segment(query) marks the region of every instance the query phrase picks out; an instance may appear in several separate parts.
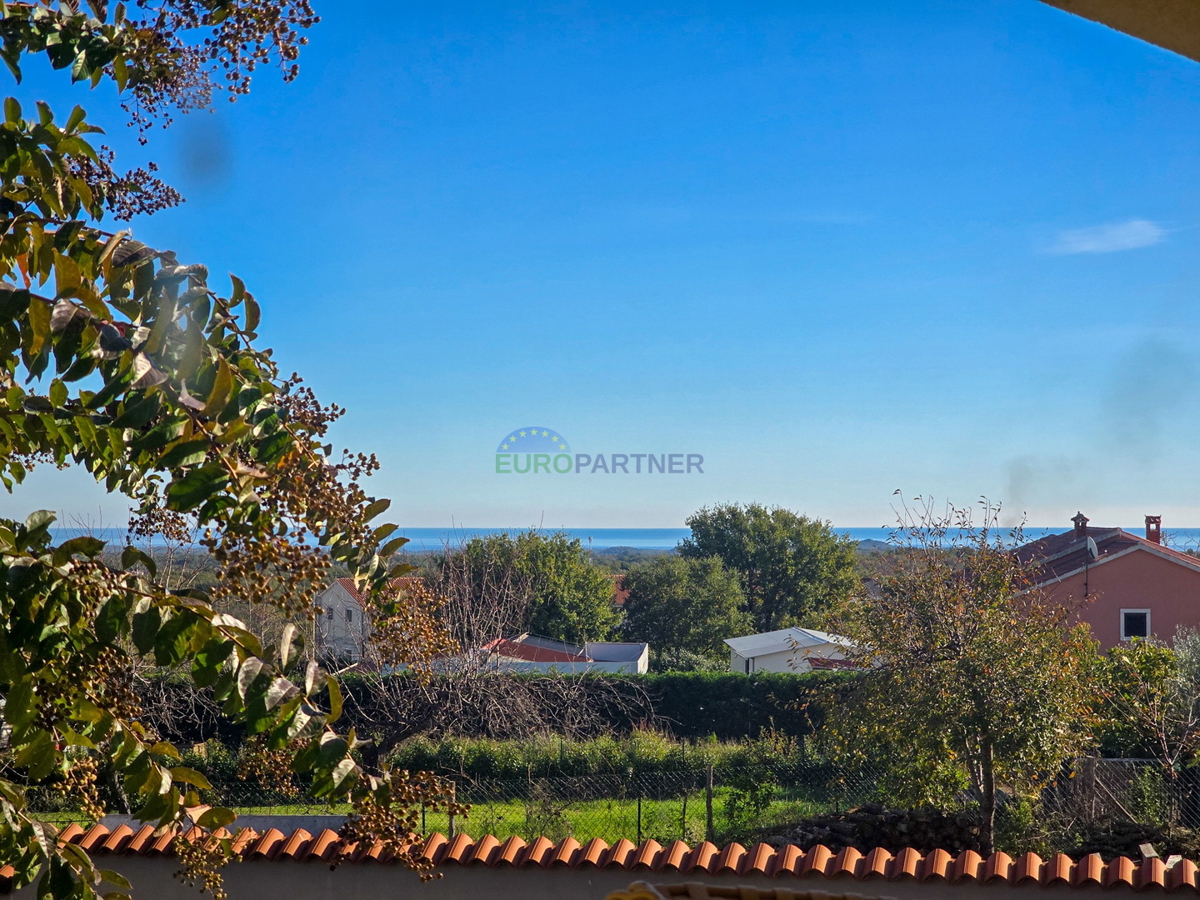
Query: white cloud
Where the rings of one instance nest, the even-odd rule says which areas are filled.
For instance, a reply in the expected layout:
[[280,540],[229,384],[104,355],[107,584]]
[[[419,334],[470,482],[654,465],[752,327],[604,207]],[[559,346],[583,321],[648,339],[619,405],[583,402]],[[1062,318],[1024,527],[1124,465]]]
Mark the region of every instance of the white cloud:
[[1058,254],[1103,253],[1116,252],[1150,246],[1158,243],[1165,239],[1167,232],[1154,222],[1143,219],[1132,219],[1123,222],[1060,232],[1050,252]]

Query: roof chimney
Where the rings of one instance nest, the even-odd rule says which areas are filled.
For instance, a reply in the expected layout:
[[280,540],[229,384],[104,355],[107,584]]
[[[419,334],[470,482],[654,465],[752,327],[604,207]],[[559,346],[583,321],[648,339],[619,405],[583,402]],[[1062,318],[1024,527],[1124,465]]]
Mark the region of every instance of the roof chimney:
[[1161,544],[1161,526],[1162,516],[1154,516],[1146,515],[1145,519],[1146,539],[1157,544]]
[[1089,519],[1079,511],[1076,516],[1072,518],[1076,536],[1083,537],[1087,535],[1087,527]]

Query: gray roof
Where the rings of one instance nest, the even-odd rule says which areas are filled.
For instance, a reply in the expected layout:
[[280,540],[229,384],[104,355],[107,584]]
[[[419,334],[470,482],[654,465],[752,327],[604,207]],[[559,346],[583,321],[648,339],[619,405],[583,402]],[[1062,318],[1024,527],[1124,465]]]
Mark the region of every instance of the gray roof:
[[727,639],[723,641],[736,653],[743,658],[749,659],[795,649],[804,650],[831,644],[845,650],[853,649],[854,645],[847,637],[810,629],[795,627],[780,630]]
[[585,655],[598,662],[633,662],[639,660],[643,654],[648,651],[648,644],[644,643],[624,642],[587,642],[584,648]]

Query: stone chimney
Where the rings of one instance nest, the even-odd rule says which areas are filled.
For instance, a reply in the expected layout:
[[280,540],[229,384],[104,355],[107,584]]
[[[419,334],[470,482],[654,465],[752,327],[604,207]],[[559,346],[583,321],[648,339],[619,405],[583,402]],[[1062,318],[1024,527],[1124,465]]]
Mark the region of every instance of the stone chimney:
[[1074,525],[1075,533],[1077,537],[1086,537],[1088,532],[1087,525],[1090,520],[1079,511],[1076,516],[1071,519]]
[[1146,515],[1145,520],[1146,540],[1153,542],[1157,544],[1161,544],[1161,526],[1162,516],[1154,516]]

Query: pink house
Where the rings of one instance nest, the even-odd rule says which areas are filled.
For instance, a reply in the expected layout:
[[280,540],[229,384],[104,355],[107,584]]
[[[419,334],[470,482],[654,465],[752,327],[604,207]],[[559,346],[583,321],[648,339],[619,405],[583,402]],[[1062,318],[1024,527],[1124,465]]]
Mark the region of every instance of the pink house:
[[1104,650],[1136,637],[1154,636],[1169,641],[1179,626],[1200,627],[1200,559],[1164,546],[1161,542],[1161,516],[1146,516],[1146,532],[1144,537],[1115,528],[1093,528],[1081,512],[1073,518],[1074,530],[1023,545],[1017,552],[1023,560],[1036,565],[1038,583],[1057,601],[1078,607],[1077,620],[1087,623]]

